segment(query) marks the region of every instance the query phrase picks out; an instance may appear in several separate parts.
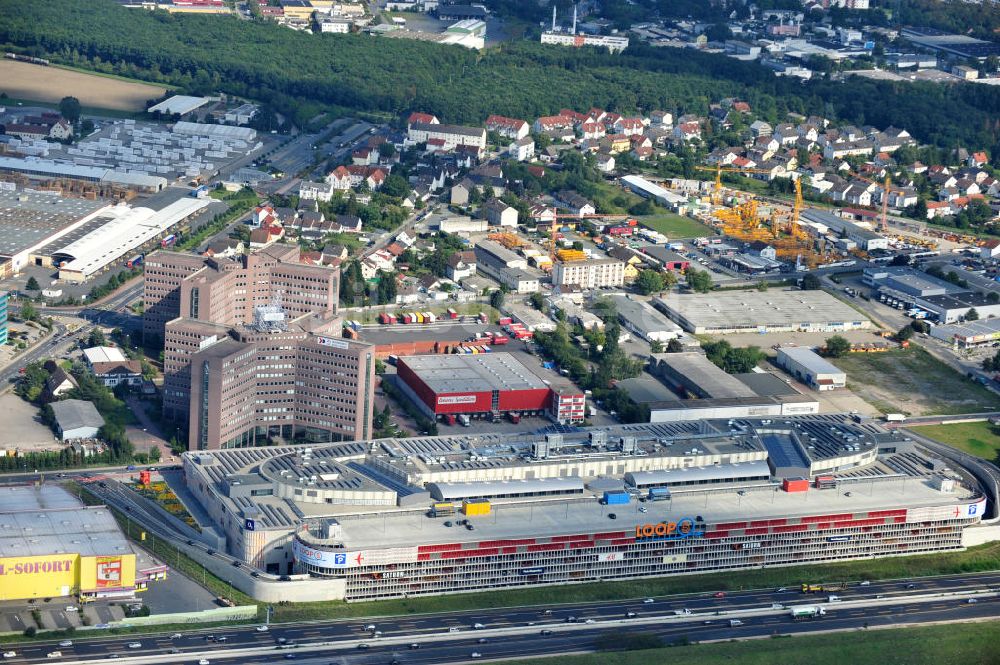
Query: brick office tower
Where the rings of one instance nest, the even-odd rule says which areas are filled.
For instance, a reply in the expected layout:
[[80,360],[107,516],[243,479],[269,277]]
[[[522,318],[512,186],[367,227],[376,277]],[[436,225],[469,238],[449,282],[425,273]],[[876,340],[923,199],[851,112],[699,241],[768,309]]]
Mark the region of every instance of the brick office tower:
[[189,449],[197,450],[254,445],[269,437],[323,441],[362,439],[371,437],[374,355],[371,345],[341,338],[341,320],[337,315],[339,276],[338,269],[300,264],[298,247],[275,245],[253,254],[223,259],[197,257],[173,252],[156,252],[148,257],[145,293],[144,335],[164,340],[164,417],[188,421]]

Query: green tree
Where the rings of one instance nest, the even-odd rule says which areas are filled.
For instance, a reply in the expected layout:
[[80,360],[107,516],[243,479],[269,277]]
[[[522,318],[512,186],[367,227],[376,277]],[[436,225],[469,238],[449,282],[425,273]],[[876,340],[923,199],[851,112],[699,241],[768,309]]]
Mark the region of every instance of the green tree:
[[539,291],[534,291],[529,297],[529,303],[536,309],[540,311],[544,311],[545,300],[544,295]]
[[694,268],[689,268],[685,274],[686,284],[694,291],[700,293],[707,293],[711,290],[713,285],[711,275],[706,271],[699,270]]
[[96,327],[92,329],[88,338],[88,346],[91,347],[105,346],[106,342],[105,336],[101,330]]
[[965,321],[976,321],[980,319],[978,311],[974,308],[970,308],[965,315]]
[[650,341],[650,352],[655,354],[663,352],[664,348],[662,342],[657,340]]
[[25,301],[21,303],[20,312],[20,319],[24,321],[36,321],[38,318],[38,312],[34,305],[30,301]]
[[634,286],[639,293],[646,295],[661,292],[665,286],[663,274],[655,270],[647,269],[641,271],[635,281]]
[[25,288],[26,290],[37,291],[41,288],[37,280],[34,276],[31,276],[26,283]]
[[906,341],[912,338],[914,334],[914,328],[910,325],[906,325],[897,331],[895,335],[895,339],[900,342]]
[[800,288],[803,290],[820,290],[822,285],[820,279],[814,273],[808,273],[801,280],[801,284]]
[[666,352],[671,353],[678,353],[683,351],[684,347],[682,343],[677,339],[671,339],[667,344],[666,348]]
[[845,338],[839,335],[835,335],[827,339],[825,343],[824,355],[835,358],[842,357],[850,351],[851,347],[851,343]]
[[76,97],[68,96],[61,99],[59,106],[60,113],[66,120],[75,125],[79,121],[81,113],[81,105],[79,101]]
[[499,310],[502,308],[505,301],[505,292],[501,289],[493,291],[490,295],[490,304],[494,309]]

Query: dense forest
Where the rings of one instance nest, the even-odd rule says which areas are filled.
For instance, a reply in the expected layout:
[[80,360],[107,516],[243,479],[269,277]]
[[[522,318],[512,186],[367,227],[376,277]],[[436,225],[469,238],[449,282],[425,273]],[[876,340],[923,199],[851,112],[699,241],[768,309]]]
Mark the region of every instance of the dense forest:
[[566,107],[581,109],[597,106],[625,112],[660,108],[676,112],[706,112],[709,103],[730,95],[745,98],[765,119],[778,120],[788,111],[825,114],[854,123],[904,127],[921,140],[946,148],[962,146],[992,149],[1000,142],[1000,90],[993,86],[872,82],[858,79],[843,83],[822,80],[806,83],[776,77],[759,65],[692,51],[635,46],[617,57],[598,50],[555,48],[521,40],[480,53],[461,48],[363,35],[310,35],[267,23],[242,21],[232,17],[181,15],[127,9],[107,0],[50,0],[27,3],[20,0],[0,0],[0,41],[10,50],[142,79],[175,84],[188,93],[206,93],[218,90],[266,101],[302,123],[321,105],[398,115],[416,109],[435,113],[447,122],[481,123],[492,112],[530,119]]

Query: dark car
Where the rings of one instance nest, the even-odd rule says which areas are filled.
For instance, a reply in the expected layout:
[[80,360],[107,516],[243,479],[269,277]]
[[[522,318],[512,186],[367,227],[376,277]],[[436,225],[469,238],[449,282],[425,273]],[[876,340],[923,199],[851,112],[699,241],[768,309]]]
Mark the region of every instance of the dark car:
[[207,552],[208,556],[209,554],[210,556],[215,554],[215,550],[211,549],[208,549]]
[[297,658],[297,655],[293,653],[287,653],[289,654],[285,654],[284,658],[287,660],[292,660]]
[[609,513],[608,517],[613,520],[616,519],[617,519],[617,515],[614,513]]
[[192,540],[186,540],[186,544],[189,546],[190,546],[194,545],[194,541]]
[[365,643],[361,643],[357,645],[357,649],[362,650],[366,650],[370,648],[370,645],[369,645]]
[[251,577],[257,578],[259,577],[259,573],[255,571],[253,571],[250,573]]
[[240,562],[234,560],[231,565],[234,567],[239,568],[240,566]]
[[542,630],[541,633],[542,636],[548,636],[552,634],[552,631],[547,629],[546,630]]
[[282,575],[279,577],[279,581],[291,581],[291,578],[287,575]]
[[443,523],[445,527],[452,527],[453,525],[451,521],[446,521]]
[[409,649],[414,650],[418,649],[422,646],[418,643],[412,643],[409,645]]
[[474,525],[470,523],[466,523],[465,526],[466,529],[470,531],[475,530],[475,526]]

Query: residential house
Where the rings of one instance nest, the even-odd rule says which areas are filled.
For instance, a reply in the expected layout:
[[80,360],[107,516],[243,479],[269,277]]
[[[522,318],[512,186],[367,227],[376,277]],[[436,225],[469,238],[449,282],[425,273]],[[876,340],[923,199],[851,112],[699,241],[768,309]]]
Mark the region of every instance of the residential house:
[[451,150],[460,145],[470,145],[485,148],[486,142],[486,129],[482,128],[434,123],[413,122],[408,125],[407,136],[407,142],[412,145],[422,143],[429,144],[433,141],[439,142],[442,150]]
[[641,135],[644,131],[646,126],[642,118],[619,118],[614,122],[613,129],[615,133],[630,136]]
[[770,124],[762,120],[752,122],[749,128],[754,137],[769,136],[773,133],[773,129]]
[[[77,381],[74,377],[61,367],[52,362],[49,377],[46,381],[45,388],[45,393],[48,398],[55,399],[78,387]],[[45,368],[49,367],[48,361]]]
[[650,120],[653,125],[662,125],[669,126],[673,124],[672,114],[668,112],[660,110],[655,110],[650,113]]
[[606,130],[603,124],[595,121],[587,121],[578,126],[582,138],[586,140],[589,139],[598,139],[603,138],[606,134]]
[[475,186],[469,179],[464,179],[452,186],[450,193],[450,204],[462,206],[469,204],[469,196],[472,190]]
[[412,124],[440,124],[439,119],[433,115],[420,112],[414,112],[408,117],[407,124],[408,129]]
[[535,141],[529,136],[525,136],[510,144],[508,149],[509,153],[514,160],[521,162],[529,161],[534,157],[535,149]]
[[534,123],[534,130],[537,132],[547,132],[553,130],[572,130],[574,126],[574,122],[572,118],[561,115],[543,116],[536,119]]
[[518,214],[516,209],[496,199],[492,199],[483,206],[483,210],[486,218],[491,226],[508,227],[516,228],[518,223]]
[[967,160],[967,164],[972,167],[982,167],[988,164],[989,160],[986,151],[976,151],[971,154]]
[[485,125],[487,131],[495,132],[504,137],[516,140],[526,137],[530,132],[530,127],[526,121],[498,115],[492,115],[487,118]]
[[614,155],[607,153],[599,153],[596,155],[595,162],[596,168],[603,173],[610,173],[614,171],[616,163]]
[[300,200],[314,200],[328,202],[332,199],[333,194],[336,189],[331,183],[327,182],[320,183],[305,181],[301,181],[298,190]]
[[529,207],[529,214],[531,219],[537,224],[545,223],[550,224],[556,220],[556,208],[539,203],[537,203]]
[[346,191],[351,189],[352,183],[351,175],[345,166],[341,165],[332,171],[326,176],[325,181],[332,186],[334,190],[341,191]]
[[561,207],[567,210],[572,214],[581,218],[587,215],[592,215],[596,213],[596,210],[592,203],[575,192],[568,190],[562,190],[556,194],[556,198]]
[[142,385],[142,370],[140,361],[128,359],[118,347],[92,347],[83,350],[85,362],[97,380],[107,387],[113,388],[122,383],[133,386]]
[[688,142],[702,138],[701,137],[701,125],[697,122],[686,122],[675,126],[673,136],[678,140],[684,142]]
[[459,281],[464,278],[475,274],[477,267],[476,255],[474,251],[460,251],[452,254],[449,258],[446,267],[446,273],[449,279],[455,281]]

